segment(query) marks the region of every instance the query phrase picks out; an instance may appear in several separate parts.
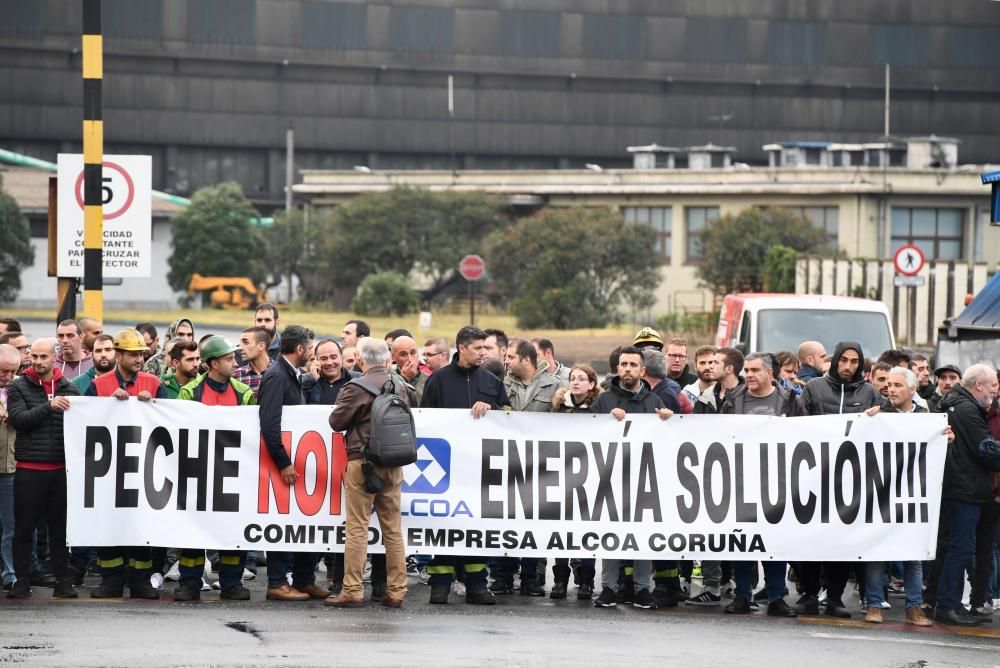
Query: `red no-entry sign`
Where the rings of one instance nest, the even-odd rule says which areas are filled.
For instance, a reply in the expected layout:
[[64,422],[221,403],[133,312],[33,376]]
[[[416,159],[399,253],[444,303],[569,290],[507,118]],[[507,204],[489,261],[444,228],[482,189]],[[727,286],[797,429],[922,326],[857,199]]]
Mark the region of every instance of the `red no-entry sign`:
[[459,271],[463,278],[469,281],[479,281],[483,276],[485,272],[485,262],[481,256],[475,254],[465,255],[460,262],[459,267]]

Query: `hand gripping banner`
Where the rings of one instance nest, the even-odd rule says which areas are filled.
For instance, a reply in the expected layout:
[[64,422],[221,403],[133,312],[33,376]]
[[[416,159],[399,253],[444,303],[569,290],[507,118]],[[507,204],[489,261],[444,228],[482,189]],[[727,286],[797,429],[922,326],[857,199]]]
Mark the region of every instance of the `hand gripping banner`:
[[[476,421],[464,410],[416,410],[419,460],[405,469],[402,499],[403,529],[410,554],[455,554],[569,557],[867,561],[926,560],[934,556],[946,448],[945,415],[852,415],[792,418],[753,416],[630,416],[620,423],[609,415],[554,415],[493,412]],[[284,443],[301,478],[286,486],[261,441],[256,407],[209,407],[193,402],[74,398],[65,419],[68,484],[68,541],[73,545],[122,545],[327,552],[343,550],[345,495],[342,478],[347,459],[342,436],[329,428],[329,406],[286,407],[283,414]],[[369,538],[371,552],[382,551],[377,519],[373,518]]]

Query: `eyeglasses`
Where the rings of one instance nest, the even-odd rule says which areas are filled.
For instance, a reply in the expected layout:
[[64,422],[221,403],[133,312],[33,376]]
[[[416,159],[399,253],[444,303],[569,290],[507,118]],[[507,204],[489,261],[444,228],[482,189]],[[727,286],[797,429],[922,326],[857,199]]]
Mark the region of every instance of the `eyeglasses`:
[[687,357],[687,355],[685,354],[667,354],[666,356],[670,358],[677,359],[683,359]]
[[449,353],[446,351],[439,351],[441,352],[429,353],[424,353],[424,357],[426,358],[441,355],[446,355]]

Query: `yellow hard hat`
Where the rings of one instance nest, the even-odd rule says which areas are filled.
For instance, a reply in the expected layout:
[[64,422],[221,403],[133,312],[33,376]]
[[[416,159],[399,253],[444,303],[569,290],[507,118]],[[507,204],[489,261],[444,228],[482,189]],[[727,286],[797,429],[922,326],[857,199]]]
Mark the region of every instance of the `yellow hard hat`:
[[637,347],[653,347],[659,350],[663,349],[663,342],[659,334],[655,329],[648,327],[644,327],[635,336],[633,344]]
[[127,328],[120,331],[115,337],[113,343],[115,349],[124,351],[139,352],[144,352],[147,347],[143,335],[137,330],[133,328]]

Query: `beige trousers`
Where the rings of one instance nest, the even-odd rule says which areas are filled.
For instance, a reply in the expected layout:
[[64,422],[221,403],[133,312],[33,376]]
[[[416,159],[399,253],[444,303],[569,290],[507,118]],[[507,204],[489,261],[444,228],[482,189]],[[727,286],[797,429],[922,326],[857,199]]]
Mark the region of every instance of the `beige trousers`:
[[402,538],[400,506],[403,475],[401,467],[385,468],[375,466],[374,470],[385,483],[382,491],[377,494],[369,494],[364,487],[364,477],[361,460],[349,460],[345,476],[346,498],[346,543],[345,547],[343,591],[353,596],[363,596],[362,573],[367,556],[368,530],[373,504],[378,518],[386,553],[387,589],[389,596],[395,599],[403,599],[407,591],[407,580],[404,543]]

